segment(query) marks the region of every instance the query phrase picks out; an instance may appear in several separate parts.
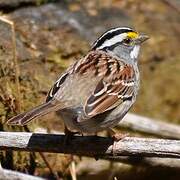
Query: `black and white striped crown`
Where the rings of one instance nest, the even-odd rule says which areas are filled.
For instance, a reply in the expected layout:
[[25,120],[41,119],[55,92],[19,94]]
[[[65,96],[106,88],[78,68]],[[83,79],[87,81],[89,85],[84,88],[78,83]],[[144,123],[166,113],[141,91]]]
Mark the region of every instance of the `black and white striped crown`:
[[118,28],[113,28],[107,31],[103,34],[94,42],[92,46],[92,50],[99,49],[105,49],[109,47],[113,46],[118,43],[122,41],[125,37],[124,34],[130,32],[135,32],[134,30],[128,27],[116,27]]

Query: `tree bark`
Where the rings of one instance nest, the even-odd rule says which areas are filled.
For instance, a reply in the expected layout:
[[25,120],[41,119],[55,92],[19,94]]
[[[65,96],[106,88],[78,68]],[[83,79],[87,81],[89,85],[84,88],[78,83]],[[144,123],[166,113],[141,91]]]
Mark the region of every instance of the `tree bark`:
[[180,126],[175,124],[169,123],[162,121],[146,117],[130,113],[128,113],[119,124],[118,127],[128,128],[129,129],[153,135],[166,138],[175,139],[180,139]]
[[0,166],[0,180],[46,180],[43,178],[37,177],[29,175],[14,171],[10,170],[2,169]]
[[31,133],[19,132],[0,132],[0,150],[6,150],[10,149],[13,150],[28,151],[49,152],[71,154],[85,156],[101,158],[118,160],[119,156],[141,157],[153,157],[180,158],[180,140],[173,140],[157,139],[147,138],[127,137],[119,141],[115,141],[111,138],[92,136],[83,136],[85,137],[78,136],[74,136],[70,139],[67,140],[64,135],[46,134]]

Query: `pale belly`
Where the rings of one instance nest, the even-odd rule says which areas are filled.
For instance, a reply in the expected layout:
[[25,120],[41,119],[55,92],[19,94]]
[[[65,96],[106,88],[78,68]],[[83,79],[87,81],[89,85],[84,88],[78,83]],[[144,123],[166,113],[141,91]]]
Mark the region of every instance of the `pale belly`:
[[62,118],[64,121],[65,126],[71,131],[75,132],[86,133],[95,133],[99,131],[105,130],[109,128],[111,128],[117,125],[122,119],[129,110],[131,107],[133,103],[133,101],[128,100],[126,101],[125,101],[120,105],[114,109],[102,114],[96,116],[90,119],[82,120],[84,121],[80,121],[76,120],[81,116],[81,110],[80,108],[76,109],[68,109],[57,112]]

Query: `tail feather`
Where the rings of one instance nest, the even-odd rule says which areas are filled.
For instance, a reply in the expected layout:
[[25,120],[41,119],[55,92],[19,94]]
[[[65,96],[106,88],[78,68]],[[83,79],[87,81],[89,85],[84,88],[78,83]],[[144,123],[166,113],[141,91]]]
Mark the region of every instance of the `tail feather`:
[[50,112],[58,110],[56,109],[61,109],[61,106],[59,104],[55,103],[52,103],[51,101],[46,103],[45,103],[36,107],[31,110],[20,114],[12,118],[7,121],[7,124],[12,125],[21,125],[21,126],[25,125],[32,120],[36,118],[44,115],[49,113]]

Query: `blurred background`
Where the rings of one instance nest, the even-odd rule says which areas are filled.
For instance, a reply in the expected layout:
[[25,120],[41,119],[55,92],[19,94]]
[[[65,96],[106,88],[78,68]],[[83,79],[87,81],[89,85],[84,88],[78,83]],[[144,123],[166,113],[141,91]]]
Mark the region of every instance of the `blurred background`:
[[[180,124],[180,58],[179,50],[180,44],[180,0],[72,0],[0,0],[0,13],[13,22],[15,26],[16,44],[16,52],[12,40],[12,30],[10,25],[2,20],[0,20],[0,131],[26,131],[21,127],[11,127],[3,124],[7,119],[22,111],[27,110],[43,102],[52,84],[67,67],[88,51],[91,45],[101,33],[112,27],[123,26],[129,26],[134,28],[139,32],[145,33],[151,37],[142,47],[140,57],[141,87],[137,101],[131,111],[138,114],[171,122],[171,123]],[[105,161],[85,158],[74,157],[78,179],[111,179],[115,178],[120,179],[180,179],[180,171],[177,169],[158,167],[145,167]],[[43,177],[53,179],[46,165],[39,155],[25,152],[0,151],[0,160],[2,167],[9,169],[13,169]],[[67,155],[46,153],[45,155],[53,169],[62,179],[71,179],[69,165],[72,161],[71,156]],[[28,125],[29,131],[37,131],[38,128],[43,129],[49,132],[54,131],[63,131],[63,124],[59,117],[54,114],[50,114]],[[17,53],[17,65],[13,60],[13,53]]]

